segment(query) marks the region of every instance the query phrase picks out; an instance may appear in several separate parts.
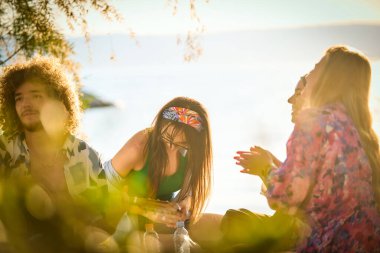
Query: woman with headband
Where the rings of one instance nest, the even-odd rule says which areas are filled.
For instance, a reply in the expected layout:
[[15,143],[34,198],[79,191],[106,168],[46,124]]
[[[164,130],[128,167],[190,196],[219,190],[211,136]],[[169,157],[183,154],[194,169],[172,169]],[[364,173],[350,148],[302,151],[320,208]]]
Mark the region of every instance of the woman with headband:
[[211,184],[212,149],[207,111],[200,103],[192,99],[184,97],[177,97],[166,104],[158,113],[151,127],[136,133],[120,150],[111,160],[105,163],[106,175],[110,184],[119,188],[122,184],[125,188],[129,197],[147,198],[168,201],[173,201],[175,191],[179,191],[175,200],[176,205],[167,205],[167,209],[171,207],[181,212],[168,212],[167,215],[145,216],[155,222],[164,224],[173,227],[178,220],[184,220],[189,218],[192,222],[199,216],[209,195]]

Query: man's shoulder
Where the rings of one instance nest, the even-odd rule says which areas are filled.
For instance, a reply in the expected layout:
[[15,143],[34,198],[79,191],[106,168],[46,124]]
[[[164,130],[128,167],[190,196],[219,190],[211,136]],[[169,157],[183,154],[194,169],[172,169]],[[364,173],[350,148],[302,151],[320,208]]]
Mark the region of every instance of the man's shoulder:
[[78,159],[82,160],[84,159],[91,162],[93,167],[101,167],[101,159],[99,153],[93,148],[85,141],[73,135],[70,135],[67,140],[65,146],[65,148],[68,154],[69,159],[74,160],[78,160]]
[[8,138],[7,138],[2,134],[0,134],[0,150],[5,150],[6,146],[8,143]]
[[65,146],[66,149],[71,149],[73,152],[78,153],[84,153],[89,152],[98,153],[95,149],[90,146],[87,142],[80,138],[73,135],[70,135],[66,141]]
[[21,135],[19,136],[17,136],[9,137],[2,134],[0,134],[0,151],[4,151],[2,152],[9,151],[15,152],[17,150],[21,152],[22,148],[23,150],[22,144],[23,146],[22,140],[23,140]]
[[82,193],[93,187],[97,187],[101,185],[106,185],[105,174],[99,154],[85,141],[73,135],[69,135],[64,145],[64,150],[68,159],[65,164],[65,169],[68,175],[66,178],[69,182],[68,184],[70,185],[74,192]]
[[4,135],[0,133],[0,143],[5,145],[9,144],[12,140]]

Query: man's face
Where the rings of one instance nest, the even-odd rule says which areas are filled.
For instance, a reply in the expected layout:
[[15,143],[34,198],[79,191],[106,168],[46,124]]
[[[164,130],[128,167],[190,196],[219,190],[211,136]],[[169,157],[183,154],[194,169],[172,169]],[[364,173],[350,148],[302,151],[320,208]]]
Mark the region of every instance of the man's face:
[[292,108],[291,121],[294,123],[299,112],[302,108],[302,102],[301,95],[306,85],[306,79],[304,75],[298,82],[293,95],[292,96],[288,98],[288,104],[289,102],[292,106]]
[[15,94],[15,101],[16,111],[19,118],[25,130],[32,131],[37,131],[43,128],[41,123],[40,116],[41,109],[44,104],[48,99],[49,97],[45,88],[42,84],[36,81],[27,81],[20,86],[20,87],[16,89]]

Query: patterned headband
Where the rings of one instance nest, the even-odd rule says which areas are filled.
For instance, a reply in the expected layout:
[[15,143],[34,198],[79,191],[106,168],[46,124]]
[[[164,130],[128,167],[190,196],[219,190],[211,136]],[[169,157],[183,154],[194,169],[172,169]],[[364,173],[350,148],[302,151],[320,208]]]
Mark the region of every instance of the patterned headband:
[[189,109],[180,107],[170,107],[166,109],[165,109],[162,116],[165,119],[183,123],[188,125],[194,128],[198,131],[200,132],[202,129],[202,122],[201,118],[198,113]]

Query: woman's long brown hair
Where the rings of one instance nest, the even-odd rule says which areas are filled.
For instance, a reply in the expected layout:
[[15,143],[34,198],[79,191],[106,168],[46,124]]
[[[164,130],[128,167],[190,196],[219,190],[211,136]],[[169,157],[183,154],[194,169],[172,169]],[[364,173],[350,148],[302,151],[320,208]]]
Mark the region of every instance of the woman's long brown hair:
[[[185,176],[183,184],[179,193],[178,200],[180,201],[189,196],[191,199],[191,220],[194,222],[204,208],[210,194],[212,181],[212,149],[210,128],[207,113],[204,107],[198,101],[184,97],[176,97],[165,105],[158,113],[152,125],[145,149],[145,155],[148,159],[149,167],[149,192],[150,197],[155,197],[161,180],[168,164],[168,157],[165,146],[161,137],[162,132],[170,126],[173,126],[172,135],[182,132],[184,133],[189,147],[187,154],[187,159]],[[178,107],[187,108],[198,113],[201,118],[202,126],[201,132],[194,128],[186,124],[162,118],[164,110],[170,107]]]

